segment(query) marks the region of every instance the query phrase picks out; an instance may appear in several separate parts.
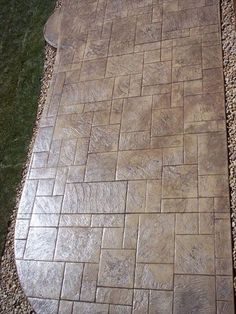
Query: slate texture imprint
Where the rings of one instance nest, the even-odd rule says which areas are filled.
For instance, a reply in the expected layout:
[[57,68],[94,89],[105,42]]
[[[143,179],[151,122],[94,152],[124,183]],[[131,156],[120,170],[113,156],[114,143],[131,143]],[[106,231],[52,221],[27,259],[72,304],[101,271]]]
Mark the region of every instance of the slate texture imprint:
[[138,0],[66,0],[60,10],[54,13],[45,29],[45,36],[58,49],[53,77],[34,148],[29,170],[18,212],[15,237],[15,256],[21,284],[35,311],[41,314],[127,313],[144,314],[234,313],[229,198],[227,167],[227,152],[219,10],[219,0]]

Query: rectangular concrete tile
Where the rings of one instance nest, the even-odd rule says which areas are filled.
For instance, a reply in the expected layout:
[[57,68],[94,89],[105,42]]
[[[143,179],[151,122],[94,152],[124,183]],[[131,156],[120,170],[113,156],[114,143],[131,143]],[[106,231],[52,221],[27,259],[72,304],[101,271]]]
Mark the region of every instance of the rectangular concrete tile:
[[230,224],[230,220],[220,219],[216,219],[215,222],[215,253],[217,258],[225,258],[227,257],[230,261],[231,259],[231,250],[232,246],[231,241]]
[[[220,92],[224,92],[224,80],[222,68],[212,68],[214,69],[209,69],[203,70],[203,92],[206,93],[213,93],[216,91]],[[214,76],[214,80],[212,79]]]
[[89,102],[93,102],[107,100],[111,99],[114,82],[114,80],[112,79],[102,79],[98,80],[90,81],[81,82],[81,83],[65,85],[63,91],[61,101],[62,104],[71,104]]
[[74,314],[80,313],[81,314],[93,313],[94,314],[108,314],[109,305],[105,304],[94,303],[78,302],[74,302],[73,313]]
[[184,86],[183,82],[177,82],[172,84],[171,102],[171,107],[182,107],[184,103]]
[[209,197],[228,196],[229,191],[228,180],[228,179],[226,175],[208,175],[204,176],[199,176],[199,182],[198,180],[199,190],[199,196],[202,197]]
[[189,65],[187,66],[181,66],[172,68],[172,81],[175,82],[179,82],[193,80],[197,80],[202,79],[202,70],[201,65]]
[[101,214],[97,215],[92,215],[92,219],[91,226],[94,227],[104,227],[106,228],[115,227],[119,228],[124,227],[124,215],[118,214],[113,215],[111,214]]
[[14,245],[14,254],[16,259],[23,259],[24,252],[26,243],[26,240],[16,240],[15,238]]
[[38,182],[35,180],[26,180],[21,197],[20,204],[19,203],[18,213],[31,213],[33,208],[35,196],[36,194]]
[[202,235],[176,235],[176,240],[175,269],[176,273],[191,274],[207,274],[209,275],[214,274],[214,239],[212,236]]
[[62,208],[62,213],[124,213],[126,192],[126,182],[100,182],[102,183],[97,183],[67,184],[65,192],[64,200]]
[[161,185],[161,180],[148,180],[147,182],[146,201],[146,207],[145,211],[148,212],[160,212],[161,210],[161,198],[162,194]]
[[161,211],[164,212],[170,212],[174,213],[174,212],[178,213],[191,212],[195,213],[199,211],[198,199],[196,198],[189,198],[185,199],[179,198],[178,199],[174,198],[175,199],[162,199],[161,206]]
[[124,101],[122,117],[121,128],[121,132],[129,132],[150,130],[151,122],[151,115],[152,97],[150,96],[144,96],[146,97],[141,97],[128,99]]
[[197,164],[198,162],[198,139],[197,135],[193,134],[186,134],[184,137],[184,163],[187,164]]
[[151,290],[150,292],[149,311],[150,314],[163,313],[172,313],[173,303],[173,292],[171,291],[155,291]]
[[110,305],[109,309],[110,307],[109,313],[113,314],[117,314],[121,313],[126,314],[131,314],[132,310],[132,307],[131,306],[115,305]]
[[84,266],[82,282],[81,290],[80,295],[80,300],[83,301],[87,301],[94,302],[95,298],[96,291],[96,287],[98,274],[98,264],[86,263]]
[[[214,276],[186,275],[175,275],[174,286],[174,308],[173,313],[176,314],[180,313],[185,314],[191,313],[197,309],[197,313],[202,314],[215,314],[216,312],[215,297],[216,299],[215,288],[215,280]],[[183,299],[185,300],[183,303]]]
[[97,302],[102,303],[116,304],[125,305],[132,305],[133,291],[132,289],[109,288],[108,288],[98,287],[97,289],[96,300]]
[[148,131],[138,131],[140,132],[136,132],[122,133],[120,134],[119,145],[119,149],[122,150],[150,149],[150,132]]
[[162,155],[161,151],[156,149],[157,150],[147,150],[127,151],[119,152],[118,155],[117,169],[116,178],[118,180],[124,180],[147,179],[160,179],[161,175]]
[[75,300],[79,300],[80,296],[80,291],[82,278],[83,270],[83,264],[75,263],[66,263],[62,289],[61,295],[62,299]]
[[123,247],[126,249],[136,249],[138,233],[139,215],[133,214],[126,214],[125,217],[125,225],[123,241]]
[[63,301],[65,300],[61,301],[60,300],[59,311],[58,313],[61,314],[72,314],[73,302],[71,301]]
[[179,147],[183,147],[183,135],[174,135],[170,136],[163,136],[159,137],[159,136],[151,138],[151,148],[162,148]]
[[193,8],[186,10],[182,10],[174,12],[164,12],[163,21],[163,33],[167,32],[184,29],[186,28],[190,28],[212,24],[217,24],[218,20],[217,9],[217,7],[212,5],[212,6],[201,7],[197,8]]
[[[109,55],[119,55],[128,53],[132,53],[134,49],[134,40],[135,36],[136,20],[133,18],[127,18],[129,19],[115,20],[114,21],[112,26],[111,41],[109,47]],[[127,29],[129,29],[129,32],[127,32]]]
[[141,94],[141,86],[142,78],[142,74],[134,74],[136,75],[131,75],[130,78],[129,94],[129,98],[130,97],[140,96]]
[[203,69],[214,68],[218,67],[222,67],[222,50],[221,45],[212,46],[211,44],[211,46],[203,47],[203,52],[202,50],[203,56],[202,54],[203,62]]
[[76,148],[76,139],[70,139],[66,140],[63,140],[61,146],[59,158],[58,163],[59,166],[68,166],[73,165]]
[[61,209],[62,200],[62,196],[48,196],[50,197],[44,196],[46,197],[42,196],[40,197],[36,197],[33,209],[33,213],[36,214],[44,214],[48,213],[53,214],[59,214]]
[[15,238],[18,239],[27,239],[30,223],[31,222],[27,219],[22,220],[24,219],[17,219],[16,224]]
[[171,290],[173,287],[173,265],[169,264],[138,264],[136,265],[135,276],[135,288],[154,289]]
[[99,269],[98,281],[98,285],[101,286],[119,287],[124,288],[133,288],[134,276],[135,252],[134,250],[105,250],[103,249],[101,253],[101,257]]
[[214,211],[217,212],[222,212],[229,213],[230,211],[230,204],[229,197],[221,197],[217,198],[218,197],[214,198]]
[[86,137],[90,136],[91,125],[92,119],[93,116],[91,112],[85,112],[87,113],[75,114],[70,114],[58,116],[55,127],[54,134],[54,138],[57,139],[76,139],[80,137]]
[[127,76],[123,76],[117,77],[115,79],[115,85],[114,87],[113,98],[124,98],[129,96],[130,77],[128,74]]
[[128,184],[127,198],[126,205],[126,212],[144,212],[146,207],[146,184],[147,186],[146,180],[141,180],[139,181],[129,181]]
[[224,107],[224,99],[223,94],[219,93],[215,93],[217,94],[207,94],[190,96],[186,96],[185,99],[184,113],[185,121],[186,122],[204,121],[209,120],[218,120],[223,119],[225,118]]
[[199,216],[199,233],[202,234],[214,234],[214,214],[212,213],[200,213]]
[[107,63],[106,77],[112,77],[124,75],[135,74],[142,73],[143,61],[143,54],[141,53],[135,53],[137,54],[132,54],[120,56],[109,57]]
[[63,273],[64,263],[58,262],[29,261],[17,260],[17,266],[18,274],[21,281],[21,284],[25,292],[28,296],[46,298],[59,299],[60,293],[63,277]]
[[58,310],[58,305],[59,301],[58,300],[46,299],[33,298],[29,298],[29,301],[34,310],[38,312],[37,313],[41,314],[48,313],[52,314],[56,314]]
[[234,304],[233,302],[221,301],[217,301],[217,314],[234,314]]
[[60,220],[59,225],[63,227],[89,227],[90,225],[91,219],[91,215],[81,214],[61,214],[60,216]]
[[181,166],[166,166],[163,168],[162,191],[164,198],[181,198],[185,197],[190,198],[197,197],[197,181],[198,183],[197,174],[197,166],[193,165],[185,165]]
[[186,46],[174,47],[173,50],[173,67],[177,66],[196,65],[201,64],[202,60],[201,61],[202,51],[201,46],[195,45],[197,46]]
[[119,123],[121,122],[121,118],[123,107],[123,99],[117,99],[112,101],[112,105],[110,117],[110,124],[114,124]]
[[142,290],[136,289],[134,290],[133,307],[133,314],[146,314],[148,313],[148,309],[149,291],[147,290]]
[[58,232],[57,244],[55,254],[55,260],[77,262],[98,262],[99,260],[100,249],[102,234],[102,230],[97,228],[60,228]]
[[213,133],[215,134],[198,135],[198,149],[199,171],[199,175],[222,174],[227,174],[227,152],[226,133]]
[[53,128],[51,127],[46,127],[42,128],[39,128],[36,138],[33,150],[34,152],[38,152],[49,151],[50,146],[52,138],[53,130]]
[[[149,214],[147,215],[140,215],[140,222],[138,242],[137,251],[137,263],[173,263],[174,255],[174,215],[168,214]],[[149,240],[152,239],[152,241]]]
[[232,276],[217,276],[216,279],[216,292],[217,300],[233,301],[234,297],[233,283],[233,279]]

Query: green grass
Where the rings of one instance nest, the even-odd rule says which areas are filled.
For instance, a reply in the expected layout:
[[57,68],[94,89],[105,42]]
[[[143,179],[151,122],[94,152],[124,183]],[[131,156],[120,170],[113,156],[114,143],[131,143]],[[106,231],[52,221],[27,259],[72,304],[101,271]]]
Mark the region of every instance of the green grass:
[[0,256],[3,251],[5,238],[7,230],[10,215],[14,207],[16,195],[16,188],[20,181],[22,168],[26,160],[27,149],[31,138],[37,110],[37,100],[39,95],[40,85],[40,79],[42,75],[43,65],[44,41],[42,32],[44,24],[54,8],[55,0],[0,0],[0,109]]

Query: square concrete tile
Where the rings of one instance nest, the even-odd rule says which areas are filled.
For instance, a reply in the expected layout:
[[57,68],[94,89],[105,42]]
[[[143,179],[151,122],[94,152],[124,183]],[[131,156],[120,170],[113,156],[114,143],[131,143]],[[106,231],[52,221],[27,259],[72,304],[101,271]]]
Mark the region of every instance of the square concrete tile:
[[175,266],[175,270],[177,273],[190,274],[204,274],[213,275],[215,270],[214,261],[214,237],[206,235],[176,235],[176,243]]
[[115,179],[115,175],[117,159],[117,153],[113,152],[107,152],[105,153],[97,153],[89,154],[88,156],[88,160],[85,175],[85,181],[87,182],[104,181],[112,181]]
[[32,228],[32,226],[29,230],[28,238],[27,240],[24,257],[25,259],[40,260],[52,260],[53,258],[56,243],[57,229],[55,228]]
[[173,314],[187,314],[191,313],[195,311],[200,314],[216,314],[215,293],[215,280],[214,276],[186,275],[175,275],[174,288],[174,307]]
[[118,125],[109,125],[105,126],[102,126],[92,127],[92,131],[90,141],[89,152],[100,152],[117,151],[118,147],[118,143],[120,126]]
[[197,166],[193,165],[183,165],[179,166],[166,166],[163,168],[162,191],[164,198],[190,198],[198,196],[198,189]]
[[101,259],[99,268],[98,283],[99,286],[122,287],[121,288],[133,288],[134,278],[135,250],[107,250],[103,249],[101,253]]
[[152,128],[151,130],[152,136],[161,136],[174,135],[183,133],[183,109],[181,108],[175,108],[171,109],[166,109],[154,110],[152,114]]
[[171,62],[169,61],[158,62],[147,64],[144,65],[143,76],[143,85],[146,86],[151,85],[164,84],[171,83]]

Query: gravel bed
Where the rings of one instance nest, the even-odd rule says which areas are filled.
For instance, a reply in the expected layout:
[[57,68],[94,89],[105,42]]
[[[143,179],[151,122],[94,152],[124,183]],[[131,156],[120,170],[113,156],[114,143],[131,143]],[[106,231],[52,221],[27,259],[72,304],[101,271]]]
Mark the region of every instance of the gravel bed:
[[[9,314],[21,314],[34,313],[31,307],[26,299],[19,283],[14,260],[14,232],[17,209],[17,205],[19,201],[26,174],[31,153],[41,114],[43,109],[53,70],[53,65],[55,60],[56,50],[46,43],[45,50],[44,75],[41,81],[42,85],[39,100],[37,117],[30,147],[29,148],[27,161],[22,173],[22,181],[17,192],[16,206],[11,216],[5,248],[1,262],[0,273],[0,313]],[[223,53],[225,83],[226,103],[227,126],[228,132],[229,166],[231,197],[232,222],[233,244],[233,251],[234,269],[236,275],[236,82],[236,35],[232,0],[221,0],[222,22],[222,31]],[[236,290],[236,276],[233,282]],[[58,1],[56,7],[58,7],[62,4]]]
[[228,138],[229,168],[229,178],[231,194],[231,208],[233,243],[233,251],[234,273],[234,287],[236,292],[236,28],[234,12],[233,7],[233,0],[221,0],[222,35],[223,57],[225,84],[226,110]]

